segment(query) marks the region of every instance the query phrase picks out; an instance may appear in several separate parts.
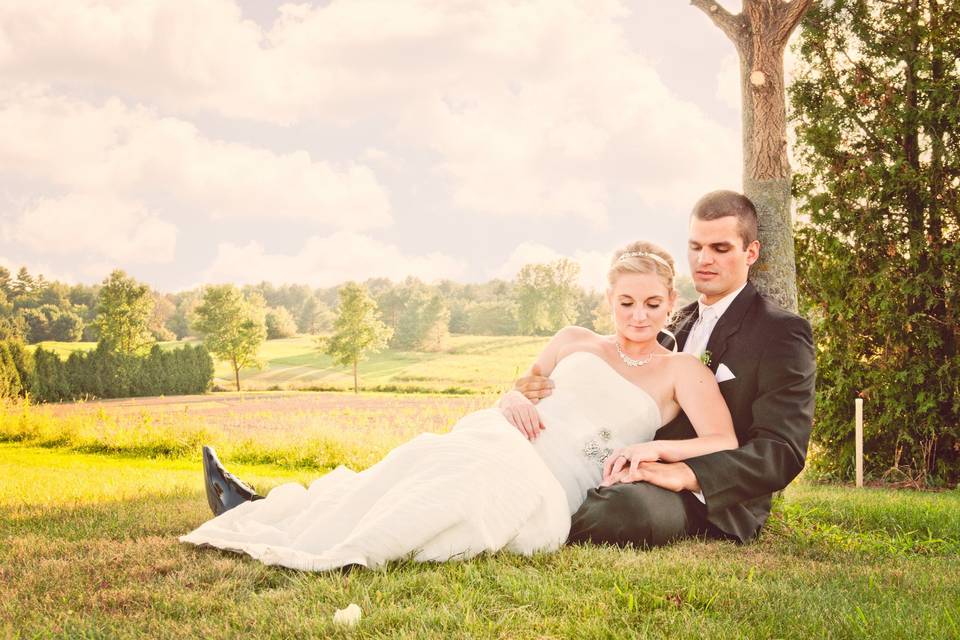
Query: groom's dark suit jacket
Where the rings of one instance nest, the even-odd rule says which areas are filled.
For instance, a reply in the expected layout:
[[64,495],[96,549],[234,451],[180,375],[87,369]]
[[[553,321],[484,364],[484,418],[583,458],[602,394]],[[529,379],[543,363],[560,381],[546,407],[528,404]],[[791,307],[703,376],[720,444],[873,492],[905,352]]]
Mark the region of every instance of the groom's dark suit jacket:
[[[708,520],[723,532],[745,542],[755,537],[769,515],[772,493],[785,487],[803,468],[811,429],[814,404],[815,362],[811,328],[806,320],[782,309],[758,292],[751,283],[747,284],[716,323],[707,346],[710,355],[709,368],[715,373],[723,363],[736,377],[718,384],[731,414],[740,448],[685,460],[698,478],[706,503]],[[695,433],[684,413],[657,431],[656,439],[681,439],[695,437]],[[680,312],[675,331],[679,350],[683,347],[699,311],[696,301]]]

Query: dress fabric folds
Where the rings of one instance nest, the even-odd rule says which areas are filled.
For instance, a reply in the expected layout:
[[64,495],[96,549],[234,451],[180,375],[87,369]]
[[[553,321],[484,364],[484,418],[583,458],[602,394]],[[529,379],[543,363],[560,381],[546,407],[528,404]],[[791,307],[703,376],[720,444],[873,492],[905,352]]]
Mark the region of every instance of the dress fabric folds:
[[354,564],[375,568],[390,560],[441,561],[470,558],[480,553],[506,550],[526,555],[557,549],[567,538],[571,515],[601,478],[602,460],[615,448],[652,439],[661,422],[657,405],[647,393],[624,378],[597,354],[577,351],[561,359],[551,376],[557,385],[553,394],[536,405],[546,428],[532,444],[496,409],[481,410],[463,417],[447,434],[423,434],[391,451],[382,461],[359,473],[341,466],[305,487],[296,483],[277,486],[265,499],[242,504],[179,538],[183,542],[245,553],[263,563],[310,571],[326,571]]

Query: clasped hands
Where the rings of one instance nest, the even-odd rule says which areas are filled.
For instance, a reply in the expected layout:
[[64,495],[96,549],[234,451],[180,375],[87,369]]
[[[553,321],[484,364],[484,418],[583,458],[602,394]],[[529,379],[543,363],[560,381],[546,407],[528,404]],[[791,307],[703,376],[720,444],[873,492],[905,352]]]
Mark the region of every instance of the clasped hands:
[[600,487],[607,487],[620,483],[646,482],[664,489],[676,492],[685,491],[700,491],[700,486],[696,476],[685,462],[661,462],[657,441],[652,441],[633,445],[617,450],[605,460]]

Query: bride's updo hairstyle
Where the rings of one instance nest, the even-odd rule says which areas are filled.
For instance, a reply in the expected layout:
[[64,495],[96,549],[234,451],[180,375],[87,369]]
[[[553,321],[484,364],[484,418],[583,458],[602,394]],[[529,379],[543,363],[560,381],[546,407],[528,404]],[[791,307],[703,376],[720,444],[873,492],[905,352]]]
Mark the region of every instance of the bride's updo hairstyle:
[[658,245],[644,241],[638,241],[627,245],[614,253],[608,275],[608,283],[612,287],[620,274],[629,273],[656,274],[661,278],[668,291],[674,291],[675,264],[672,256]]

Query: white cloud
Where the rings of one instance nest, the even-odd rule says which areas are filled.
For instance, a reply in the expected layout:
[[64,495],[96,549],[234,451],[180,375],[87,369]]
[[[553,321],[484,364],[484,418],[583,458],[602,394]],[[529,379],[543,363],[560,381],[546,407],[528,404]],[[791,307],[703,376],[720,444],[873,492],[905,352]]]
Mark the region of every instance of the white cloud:
[[127,2],[112,0],[31,0],[19,2],[6,2],[0,5],[0,68],[7,77],[22,80],[38,80],[104,88],[112,92],[119,87],[168,105],[187,103],[211,108],[229,92],[228,87],[260,84],[265,91],[272,85],[261,84],[270,77],[262,65],[263,32],[254,22],[243,20],[239,7],[230,0],[193,0],[189,2],[146,0]]
[[18,214],[12,221],[4,224],[4,236],[39,253],[66,255],[81,255],[86,259],[99,258],[128,263],[167,263],[174,258],[177,228],[144,208],[141,204],[107,196],[83,194],[72,194],[62,197],[38,199],[32,206]]
[[212,110],[231,117],[251,118],[276,123],[290,123],[311,112],[352,118],[358,109],[399,94],[431,87],[433,78],[459,75],[448,57],[434,54],[467,36],[487,9],[462,3],[435,3],[424,0],[385,3],[378,0],[333,1],[317,8],[306,4],[282,4],[277,20],[269,31],[245,19],[234,0],[142,0],[136,3],[111,0],[34,0],[0,4],[0,71],[14,79],[47,81],[67,85],[80,82],[112,91],[121,88],[169,108]]
[[271,254],[259,243],[254,241],[243,245],[220,243],[214,263],[201,275],[201,282],[215,282],[254,283],[265,280],[277,283],[306,283],[316,286],[331,286],[349,280],[364,280],[371,277],[385,277],[397,280],[413,276],[429,282],[443,278],[457,279],[464,274],[465,264],[445,254],[435,253],[420,256],[404,254],[398,247],[356,233],[339,232],[325,237],[316,236],[308,238],[300,251],[293,255]]
[[0,92],[0,130],[18,132],[6,138],[0,149],[0,170],[50,183],[77,192],[118,193],[132,199],[159,193],[216,217],[293,218],[305,219],[342,229],[359,230],[387,225],[391,220],[388,196],[370,169],[357,163],[340,166],[314,160],[304,151],[283,154],[246,145],[209,139],[188,121],[158,115],[155,111],[141,106],[130,107],[115,98],[98,105],[50,94],[47,90],[22,86]]
[[[106,91],[132,94],[170,109],[212,111],[221,115],[290,124],[308,120],[348,123],[371,117],[393,129],[397,137],[414,148],[428,148],[437,154],[436,165],[449,180],[456,205],[485,215],[572,216],[603,228],[617,192],[630,184],[647,204],[686,205],[688,195],[738,178],[737,163],[716,160],[740,154],[737,134],[714,123],[710,116],[672,94],[624,34],[620,22],[628,11],[621,0],[491,0],[483,3],[359,0],[283,5],[274,24],[267,29],[245,19],[232,0],[201,0],[180,4],[158,0],[139,3],[41,0],[0,7],[0,70],[14,78],[34,78],[67,86],[80,81]],[[262,206],[263,200],[239,195],[232,205]],[[365,183],[367,175],[360,171],[350,184]]]
[[721,62],[719,71],[717,75],[717,80],[716,97],[723,104],[732,109],[740,110],[741,103],[740,63],[737,53],[726,55]]
[[364,150],[363,155],[365,159],[376,162],[388,160],[390,156],[386,151],[375,147],[370,147]]
[[45,263],[27,262],[11,260],[3,256],[0,256],[0,266],[5,268],[10,272],[11,277],[15,278],[20,268],[25,267],[30,275],[34,277],[41,275],[48,281],[57,281],[69,284],[73,284],[77,282],[76,276],[71,272],[54,269]]
[[[554,218],[518,224],[519,230],[542,224],[544,241],[571,247],[572,229],[618,225],[615,236],[651,238],[682,250],[683,220],[678,220],[702,191],[740,185],[739,132],[719,125],[711,112],[679,97],[667,87],[643,53],[647,42],[624,35],[624,25],[644,14],[624,0],[490,0],[483,2],[339,0],[282,5],[272,26],[245,20],[236,0],[18,0],[0,3],[0,130],[7,132],[0,149],[0,189],[35,203],[56,193],[95,199],[106,193],[138,213],[133,219],[175,219],[186,235],[188,216],[300,219],[326,226],[311,233],[332,234],[365,259],[352,264],[320,237],[309,240],[331,255],[318,260],[305,248],[287,257],[266,248],[288,243],[290,231],[307,225],[279,222],[262,237],[264,226],[231,219],[229,236],[207,224],[193,245],[221,246],[209,276],[229,280],[255,270],[253,277],[297,280],[397,274],[377,257],[421,277],[454,276],[463,265],[446,256],[411,257],[400,248],[355,234],[389,225],[394,214],[380,175],[398,195],[397,228],[426,228],[430,216],[469,217],[475,227],[511,225],[485,216]],[[601,288],[608,256],[595,251],[595,267],[584,267],[583,284]],[[312,154],[277,150],[300,138]],[[104,262],[101,256],[93,266],[70,262],[77,274]],[[476,278],[487,266],[477,264],[469,275]],[[451,246],[450,238],[439,238],[436,246]]]
[[602,252],[577,250],[571,255],[565,255],[547,246],[536,243],[522,243],[514,249],[506,260],[500,267],[489,272],[488,277],[509,280],[514,279],[523,266],[532,263],[549,263],[564,258],[568,258],[580,265],[578,284],[585,289],[602,291],[607,285],[606,278],[613,251],[609,254]]
[[740,169],[733,163],[718,160],[740,155],[736,133],[718,125],[697,107],[674,96],[646,61],[630,47],[616,21],[618,3],[536,3],[535,18],[524,24],[526,47],[512,41],[506,22],[519,20],[525,9],[501,7],[502,21],[484,25],[480,32],[500,45],[493,50],[509,52],[509,60],[489,60],[491,70],[497,62],[501,74],[493,79],[483,76],[436,92],[426,111],[430,116],[410,115],[402,129],[431,146],[440,156],[439,166],[452,178],[455,203],[473,211],[506,215],[578,217],[597,227],[605,227],[616,191],[632,192],[645,205],[688,208],[690,195],[736,179]]

